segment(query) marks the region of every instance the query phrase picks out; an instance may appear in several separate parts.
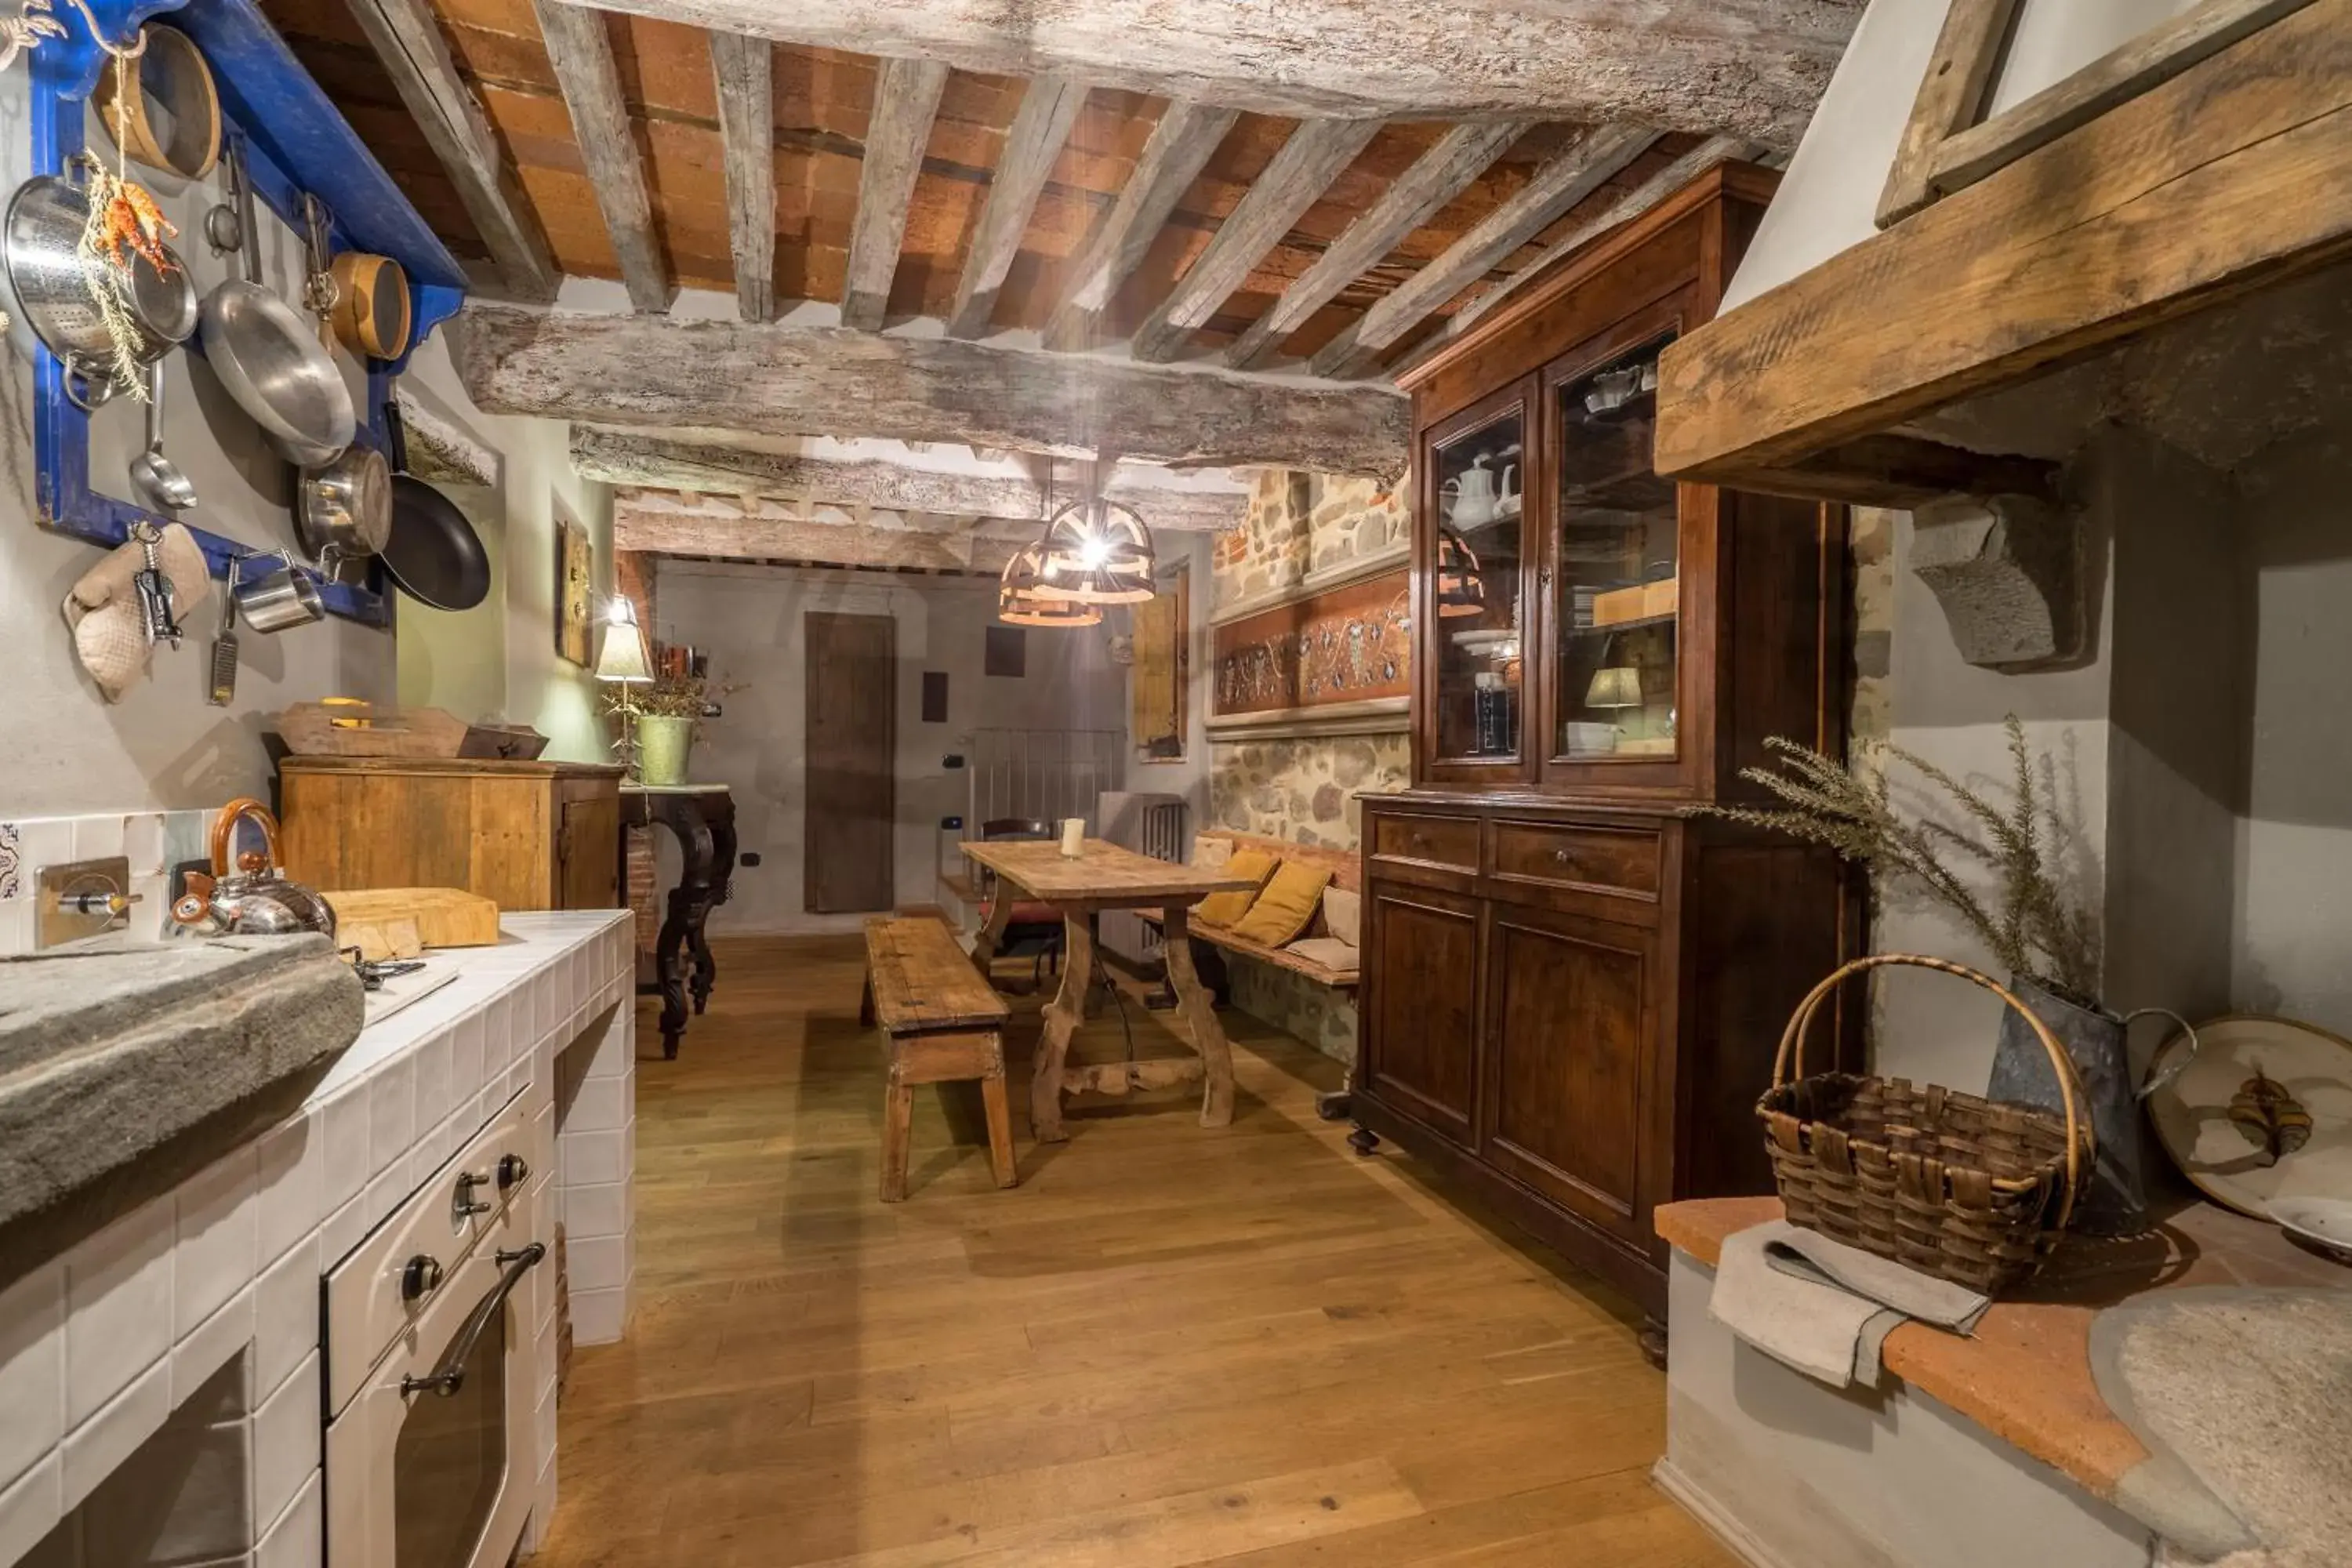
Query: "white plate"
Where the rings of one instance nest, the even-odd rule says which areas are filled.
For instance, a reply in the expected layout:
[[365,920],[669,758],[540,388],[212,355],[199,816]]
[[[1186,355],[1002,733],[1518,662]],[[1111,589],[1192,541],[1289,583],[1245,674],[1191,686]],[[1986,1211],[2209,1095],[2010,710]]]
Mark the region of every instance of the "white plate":
[[[2306,1024],[2273,1017],[2237,1016],[2198,1025],[2196,1054],[2178,1077],[2148,1096],[2147,1106],[2160,1141],[2176,1165],[2210,1198],[2257,1218],[2269,1217],[2281,1200],[2352,1195],[2352,1044]],[[2175,1037],[2159,1050],[2149,1072],[2158,1078],[2187,1046],[2186,1037]]]
[[2303,1197],[2280,1199],[2271,1205],[2271,1216],[2286,1231],[2308,1243],[2334,1261],[2352,1265],[2352,1201],[2334,1198]]

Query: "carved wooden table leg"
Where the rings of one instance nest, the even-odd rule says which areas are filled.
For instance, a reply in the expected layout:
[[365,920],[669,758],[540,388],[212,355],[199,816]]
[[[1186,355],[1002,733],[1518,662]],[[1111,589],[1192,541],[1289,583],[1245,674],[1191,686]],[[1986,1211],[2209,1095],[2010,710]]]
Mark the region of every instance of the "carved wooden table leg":
[[992,900],[989,918],[978,934],[972,954],[973,962],[983,976],[993,981],[992,965],[1011,921],[1013,903],[1011,890],[1000,882]]
[[1194,1049],[1203,1061],[1204,1079],[1201,1124],[1205,1127],[1228,1126],[1234,1114],[1234,1091],[1230,1046],[1215,1016],[1213,1001],[1195,971],[1188,933],[1188,904],[1167,905],[1163,912],[1168,977],[1177,997],[1179,1013],[1189,1027]]
[[1065,1064],[1070,1042],[1084,1016],[1086,994],[1092,983],[1095,960],[1090,918],[1084,911],[1071,910],[1065,914],[1066,951],[1059,988],[1045,1010],[1033,1072],[1032,1099],[1033,1135],[1040,1142],[1059,1142],[1067,1138],[1062,1123],[1061,1098]]
[[666,916],[656,941],[656,965],[658,988],[664,1001],[659,1021],[665,1059],[675,1059],[689,1014],[687,994],[687,968],[683,951],[689,929],[688,907],[680,895],[684,889],[675,889],[668,898]]
[[656,985],[638,989],[657,991],[664,1000],[659,1024],[665,1059],[675,1059],[689,1015],[703,1012],[716,982],[716,967],[703,932],[710,911],[729,900],[738,842],[731,795],[723,785],[658,789],[625,784],[622,790],[624,827],[658,826],[672,833],[681,850],[681,880],[668,894],[656,947]]

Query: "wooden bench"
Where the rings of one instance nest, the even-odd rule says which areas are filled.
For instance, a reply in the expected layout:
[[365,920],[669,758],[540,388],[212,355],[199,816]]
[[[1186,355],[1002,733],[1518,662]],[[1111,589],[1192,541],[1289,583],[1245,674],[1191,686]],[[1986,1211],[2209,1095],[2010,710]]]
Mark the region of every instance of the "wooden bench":
[[877,916],[865,924],[867,966],[860,1023],[879,1026],[888,1037],[890,1057],[884,1123],[880,1197],[887,1203],[905,1198],[913,1089],[917,1084],[976,1079],[981,1083],[992,1170],[998,1187],[1012,1187],[1017,1178],[1004,1072],[1003,1032],[1009,1007],[961,948],[947,925],[935,916]]
[[[1336,968],[1289,952],[1236,937],[1230,931],[1194,923],[1188,928],[1191,937],[1227,952],[1297,973],[1315,983],[1339,991],[1352,992],[1360,983],[1360,968]],[[1231,844],[1234,849],[1254,848],[1279,858],[1328,868],[1332,874],[1332,884],[1345,890],[1360,892],[1362,885],[1361,860],[1354,851],[1333,849],[1230,830],[1204,829],[1195,835],[1196,840],[1221,840]],[[1329,935],[1319,905],[1302,936]]]

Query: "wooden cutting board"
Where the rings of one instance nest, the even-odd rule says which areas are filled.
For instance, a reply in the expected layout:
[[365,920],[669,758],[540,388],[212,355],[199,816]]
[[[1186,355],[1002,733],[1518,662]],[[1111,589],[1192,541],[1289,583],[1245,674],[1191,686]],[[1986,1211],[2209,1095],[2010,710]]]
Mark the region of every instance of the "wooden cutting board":
[[499,942],[499,906],[490,899],[455,888],[411,888],[329,891],[322,894],[335,912],[340,929],[366,928],[394,929],[404,922],[413,925],[418,940],[425,949],[491,945]]

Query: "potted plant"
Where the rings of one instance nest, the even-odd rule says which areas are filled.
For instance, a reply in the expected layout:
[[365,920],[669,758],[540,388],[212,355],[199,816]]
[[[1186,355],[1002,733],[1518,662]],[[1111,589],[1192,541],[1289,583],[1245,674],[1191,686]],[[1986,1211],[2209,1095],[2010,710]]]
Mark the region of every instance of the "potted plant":
[[[1709,807],[1710,814],[1784,832],[1827,846],[1870,870],[1882,887],[1911,884],[1960,919],[2009,971],[2009,986],[2063,1043],[2082,1081],[2098,1143],[2097,1170],[2074,1211],[2074,1226],[2099,1235],[2132,1235],[2147,1228],[2137,1102],[2146,1091],[2133,1083],[2125,1044],[2129,1021],[2102,1003],[2097,948],[2090,916],[2069,893],[2050,857],[2061,829],[2057,805],[2015,714],[2004,721],[2012,774],[2006,807],[1918,754],[1887,742],[1869,746],[1848,766],[1780,736],[1768,740],[1780,768],[1749,768],[1742,774],[1785,803],[1780,808]],[[1988,1097],[2055,1110],[2062,1102],[2056,1074],[2023,1018],[2005,1013]],[[1948,799],[1955,821],[1908,816],[1895,805],[1891,774],[1898,767]],[[1970,863],[1982,870],[1971,879],[1956,868]]]
[[707,681],[698,676],[666,674],[636,696],[635,724],[639,783],[653,786],[673,786],[686,784],[691,747],[708,703]]

